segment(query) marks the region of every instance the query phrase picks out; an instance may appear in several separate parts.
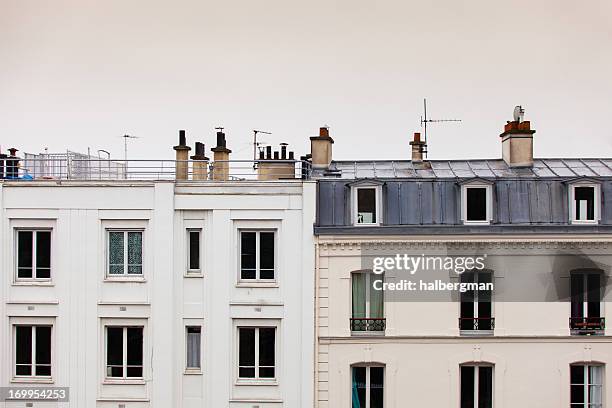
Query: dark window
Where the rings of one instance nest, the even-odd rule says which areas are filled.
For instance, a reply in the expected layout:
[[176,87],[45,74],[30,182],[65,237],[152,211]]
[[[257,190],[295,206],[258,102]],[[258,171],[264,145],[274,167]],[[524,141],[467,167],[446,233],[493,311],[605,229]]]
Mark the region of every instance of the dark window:
[[186,367],[189,369],[197,369],[201,368],[201,326],[187,326],[187,340],[186,344],[187,354],[187,363]]
[[595,187],[574,187],[575,213],[575,219],[583,221],[593,221],[595,218]]
[[493,367],[489,366],[460,366],[460,408],[493,408]]
[[47,377],[51,376],[51,326],[20,326],[15,326],[15,364],[16,362],[15,373],[18,376],[40,376]]
[[275,328],[259,328],[259,377],[264,378],[275,378]]
[[255,365],[255,336],[256,328],[239,328],[239,377],[246,378],[255,378],[256,374]]
[[198,230],[190,230],[188,235],[189,237],[189,270],[200,270],[200,238],[201,232]]
[[[107,377],[130,378],[139,378],[143,377],[143,327],[107,327]],[[124,356],[124,350],[127,350]]]
[[241,280],[275,280],[275,232],[271,231],[241,231],[240,236],[240,276]]
[[367,408],[383,408],[384,404],[384,367],[374,366],[356,366],[352,368],[352,407]]
[[377,222],[376,215],[376,188],[357,188],[357,224],[369,224]]
[[466,187],[466,204],[467,208],[466,215],[466,221],[487,221],[487,187]]
[[570,365],[570,400],[571,408],[603,408],[603,366],[595,365],[587,365],[577,364],[575,365]]
[[272,327],[264,327],[260,328],[239,328],[239,378],[269,379],[275,378],[275,335],[276,329]]
[[24,279],[50,279],[51,257],[51,231],[29,231],[21,230],[17,232],[17,278]]
[[[490,290],[481,290],[475,291],[469,290],[460,293],[460,330],[476,330],[485,331],[492,330],[494,326],[492,314],[492,294]],[[492,283],[493,276],[492,273],[484,271],[476,272],[466,271],[460,277],[461,283]]]
[[571,274],[570,284],[571,296],[571,308],[570,329],[574,331],[573,334],[584,334],[595,333],[604,329],[604,322],[601,313],[602,287],[602,277],[600,273],[596,272],[589,273],[585,272],[577,272]]

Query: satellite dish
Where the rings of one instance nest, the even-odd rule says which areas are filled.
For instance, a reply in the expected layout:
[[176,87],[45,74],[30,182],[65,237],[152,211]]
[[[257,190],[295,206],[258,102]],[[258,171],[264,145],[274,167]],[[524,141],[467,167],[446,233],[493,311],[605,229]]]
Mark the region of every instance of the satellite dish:
[[521,122],[523,121],[524,114],[524,110],[521,105],[514,107],[513,117],[514,121]]

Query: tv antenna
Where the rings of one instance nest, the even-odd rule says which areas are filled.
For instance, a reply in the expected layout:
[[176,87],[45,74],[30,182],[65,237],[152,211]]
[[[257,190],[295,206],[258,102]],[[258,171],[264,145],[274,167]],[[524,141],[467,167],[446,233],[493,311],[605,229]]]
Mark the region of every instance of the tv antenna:
[[122,135],[124,136],[119,136],[122,137],[124,140],[124,160],[127,164],[128,150],[128,139],[137,139],[141,137],[129,135],[127,134]]
[[426,98],[424,98],[423,103],[424,110],[424,114],[421,118],[420,122],[422,127],[424,127],[424,149],[422,152],[427,156],[427,124],[430,123],[453,122],[461,122],[461,119],[431,119],[427,117],[427,105]]
[[[257,160],[257,150],[260,144],[257,140],[257,135],[260,134],[264,134],[271,135],[272,133],[267,131],[257,130],[253,130],[253,159],[255,163]],[[255,169],[256,165],[254,162],[253,168]]]

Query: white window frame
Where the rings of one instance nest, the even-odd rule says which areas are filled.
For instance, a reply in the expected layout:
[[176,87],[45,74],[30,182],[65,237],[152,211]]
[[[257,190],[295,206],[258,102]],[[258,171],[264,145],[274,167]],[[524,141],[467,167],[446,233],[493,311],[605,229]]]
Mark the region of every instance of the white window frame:
[[[570,408],[603,408],[605,405],[605,364],[589,363],[572,363],[570,366]],[[589,401],[589,387],[599,385],[602,399],[601,404],[596,405]],[[581,386],[583,389],[583,403],[571,404],[571,386]],[[601,374],[602,382],[601,384],[594,384],[588,382],[589,375],[588,370],[596,366],[602,370]],[[571,369],[573,366],[578,367],[582,367],[584,382],[583,384],[575,384],[571,382]]]
[[[490,367],[492,379],[491,380],[491,387],[492,407],[496,407],[495,400],[495,364],[488,364],[484,363],[480,364],[470,364],[468,363],[459,365],[459,370],[461,371],[461,367],[470,367],[474,368],[474,382],[473,386],[474,396],[474,408],[478,408],[479,404],[479,384],[480,386],[479,378],[480,372],[479,367]],[[463,389],[462,388],[461,383],[461,372],[459,376],[460,383],[459,386],[459,390]]]
[[[14,260],[15,258],[14,267],[15,274],[14,276],[15,282],[51,282],[53,277],[53,228],[47,227],[36,228],[14,227]],[[49,278],[41,278],[35,277],[37,270],[36,266],[37,256],[36,252],[37,248],[36,235],[39,232],[50,232],[50,252],[49,256],[50,260],[49,273]],[[32,278],[25,278],[19,277],[19,232],[33,232],[32,247]]]
[[365,398],[366,404],[364,408],[370,408],[371,384],[371,374],[370,370],[372,367],[379,368],[383,368],[383,406],[387,404],[384,401],[386,401],[385,386],[387,382],[387,373],[386,366],[382,364],[364,364],[360,363],[351,365],[351,371],[350,375],[351,379],[351,404],[352,402],[352,384],[353,372],[352,372],[354,368],[366,368],[366,394]]
[[[237,247],[238,251],[238,284],[276,284],[278,278],[279,252],[278,248],[279,240],[279,234],[278,229],[272,228],[238,228],[238,243]],[[274,233],[274,279],[260,279],[260,235],[262,232],[267,233]],[[255,260],[256,260],[255,279],[242,279],[242,233],[247,232],[256,233]]]
[[[480,183],[469,183],[461,186],[462,217],[463,224],[468,225],[490,225],[492,218],[492,212],[493,207],[492,202],[492,187],[490,184]],[[471,188],[484,188],[486,191],[486,220],[467,220],[467,215],[468,211],[467,206],[467,190]]]
[[[105,228],[105,235],[106,248],[105,253],[105,278],[108,280],[144,280],[145,272],[145,228]],[[111,233],[121,232],[124,234],[123,251],[124,251],[123,270],[123,274],[110,274],[110,232]],[[128,274],[128,232],[141,232],[141,274]]]
[[[203,238],[204,236],[202,228],[192,227],[186,227],[186,269],[185,276],[203,276],[203,266],[204,258],[203,260],[204,245]],[[199,234],[199,264],[197,269],[191,269],[191,264],[190,260],[191,254],[191,233],[195,233],[194,232]]]
[[[193,324],[187,323],[184,330],[185,336],[185,374],[201,374],[203,369],[202,367],[203,365],[203,326],[200,324]],[[188,328],[200,328],[200,356],[199,367],[190,367],[188,364],[189,359],[188,356],[189,351],[188,348]]]
[[[570,209],[569,220],[572,225],[588,225],[599,224],[601,217],[601,187],[598,183],[582,182],[571,183],[569,190],[569,201],[568,208]],[[578,187],[591,187],[594,191],[594,220],[576,220],[576,210],[575,189]]]
[[[263,319],[257,319],[253,321],[243,319],[235,321],[235,376],[236,380],[235,385],[277,385],[279,378],[281,360],[279,351],[281,350],[280,322],[276,320],[271,321]],[[258,377],[259,371],[259,328],[271,328],[275,329],[275,363],[274,368],[275,378],[262,377]],[[240,377],[239,369],[240,367],[240,328],[245,328],[256,329],[255,338],[255,377]]]
[[[19,317],[15,318],[10,318],[11,338],[11,343],[12,347],[11,352],[11,362],[12,366],[11,373],[11,383],[42,383],[49,384],[54,383],[55,363],[55,318],[47,317]],[[51,376],[16,376],[16,326],[51,326]],[[35,363],[35,340],[33,337],[33,349],[32,362]]]
[[[104,340],[103,344],[104,350],[104,359],[103,363],[104,371],[104,376],[105,382],[112,382],[117,381],[121,382],[132,381],[141,381],[145,378],[146,344],[145,340],[146,336],[146,326],[143,324],[130,324],[126,325],[124,324],[104,323],[103,326]],[[142,328],[142,346],[143,347],[142,354],[143,356],[142,361],[142,377],[127,377],[127,328]],[[122,343],[123,348],[122,353],[123,360],[122,365],[123,377],[117,377],[109,376],[107,368],[108,366],[108,333],[107,329],[110,327],[113,328],[123,328]]]
[[[354,226],[365,227],[377,226],[381,225],[383,219],[382,190],[382,186],[377,184],[362,184],[351,187],[352,218],[352,222]],[[375,213],[376,217],[373,223],[358,223],[358,189],[375,189],[375,206],[376,204]]]
[[[17,380],[25,379],[37,380],[35,379],[51,380],[53,376],[53,370],[54,366],[53,361],[53,346],[54,328],[52,324],[48,323],[13,323],[12,325],[13,331],[12,340],[13,346],[13,378]],[[30,363],[32,374],[30,375],[17,375],[17,365],[16,358],[17,346],[16,341],[17,327],[30,327],[32,337],[31,352],[31,363]],[[50,327],[51,331],[50,336],[50,349],[51,353],[50,368],[50,375],[35,375],[36,367],[36,329],[43,326]]]

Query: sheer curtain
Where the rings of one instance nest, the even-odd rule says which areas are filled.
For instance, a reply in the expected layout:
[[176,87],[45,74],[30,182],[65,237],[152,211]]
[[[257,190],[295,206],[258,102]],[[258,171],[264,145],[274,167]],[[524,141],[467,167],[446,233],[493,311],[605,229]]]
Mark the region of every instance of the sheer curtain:
[[591,404],[590,406],[594,408],[602,408],[602,400],[603,370],[602,366],[588,366],[589,374],[589,391],[589,401]]
[[[384,276],[382,275],[370,274],[370,281],[370,318],[384,318],[384,290],[376,290],[373,283],[379,280],[384,282]],[[382,289],[381,285],[377,283],[376,287]]]
[[200,368],[200,341],[201,337],[200,334],[200,330],[196,329],[189,329],[187,335],[187,368]]
[[352,273],[352,318],[366,318],[366,275],[362,273]]

